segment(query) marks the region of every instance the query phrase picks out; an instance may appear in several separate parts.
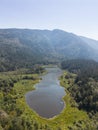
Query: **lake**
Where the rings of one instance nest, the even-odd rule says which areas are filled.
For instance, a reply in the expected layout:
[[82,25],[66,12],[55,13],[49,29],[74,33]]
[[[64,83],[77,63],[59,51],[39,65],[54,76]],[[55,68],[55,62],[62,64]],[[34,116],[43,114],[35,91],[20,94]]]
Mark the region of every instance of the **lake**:
[[30,108],[31,108],[40,116],[46,118],[51,118],[59,114],[60,114],[60,113],[63,109],[65,105],[63,99],[62,99],[65,94],[65,91],[63,87],[61,86],[60,85],[59,78],[62,73],[62,70],[60,68],[56,67],[51,67],[53,68],[46,68],[46,69],[48,73],[40,78],[42,78],[43,79],[39,82],[41,83],[36,84],[36,89],[27,93],[26,96],[26,101]]

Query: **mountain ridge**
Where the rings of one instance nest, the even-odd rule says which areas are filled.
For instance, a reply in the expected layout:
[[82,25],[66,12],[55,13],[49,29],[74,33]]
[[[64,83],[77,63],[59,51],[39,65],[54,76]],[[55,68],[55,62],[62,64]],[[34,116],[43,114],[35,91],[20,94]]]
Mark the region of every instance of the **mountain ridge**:
[[[12,66],[7,70],[23,67],[29,67],[36,63],[39,64],[44,63],[42,64],[55,63],[62,61],[60,60],[67,59],[75,59],[79,58],[90,59],[98,60],[98,53],[96,49],[85,40],[87,40],[86,36],[83,40],[83,37],[75,35],[75,34],[67,32],[64,31],[59,29],[49,30],[27,29],[18,29],[12,28],[14,29],[0,29],[0,65],[3,66],[1,70],[6,70],[6,66]],[[93,43],[94,45],[94,41],[93,39]],[[12,65],[9,64],[11,63]]]

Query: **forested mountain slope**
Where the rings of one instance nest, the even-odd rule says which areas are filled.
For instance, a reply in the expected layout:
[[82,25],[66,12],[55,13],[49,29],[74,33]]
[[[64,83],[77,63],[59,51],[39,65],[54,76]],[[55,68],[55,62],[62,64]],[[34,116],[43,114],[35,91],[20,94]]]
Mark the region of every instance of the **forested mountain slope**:
[[87,44],[93,48],[98,51],[98,41],[90,38],[85,38],[87,37],[80,36],[81,39],[87,43],[89,43]]
[[29,67],[36,63],[54,63],[62,60],[65,59],[83,58],[88,59],[93,59],[97,60],[98,59],[98,55],[97,51],[89,45],[80,37],[71,33],[66,32],[61,30],[56,29],[52,31],[48,30],[39,30],[21,29],[0,29],[0,71],[5,71],[12,70],[23,67]]

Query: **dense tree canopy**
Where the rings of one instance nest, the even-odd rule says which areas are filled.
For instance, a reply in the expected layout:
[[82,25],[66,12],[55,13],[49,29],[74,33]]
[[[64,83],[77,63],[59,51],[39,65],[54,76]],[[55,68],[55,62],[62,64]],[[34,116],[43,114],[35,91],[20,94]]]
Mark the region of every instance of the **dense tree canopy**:
[[89,111],[98,112],[98,63],[92,60],[68,60],[70,61],[66,61],[62,62],[62,67],[63,69],[67,69],[69,71],[77,74],[76,79],[75,77],[74,83],[70,89],[71,90],[69,90],[74,98],[78,104],[80,109],[86,109],[84,110]]

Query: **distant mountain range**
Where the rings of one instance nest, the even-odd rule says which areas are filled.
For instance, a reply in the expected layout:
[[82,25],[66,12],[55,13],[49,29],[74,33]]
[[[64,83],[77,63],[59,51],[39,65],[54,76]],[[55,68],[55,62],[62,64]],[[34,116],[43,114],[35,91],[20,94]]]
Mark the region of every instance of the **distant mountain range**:
[[0,29],[0,67],[1,65],[0,71],[9,70],[13,70],[17,68],[24,67],[29,67],[36,63],[53,63],[68,59],[91,59],[98,60],[98,41],[94,40],[84,37],[78,36],[74,34],[70,33],[60,30],[56,29],[52,31],[48,30],[40,30],[20,29]]

